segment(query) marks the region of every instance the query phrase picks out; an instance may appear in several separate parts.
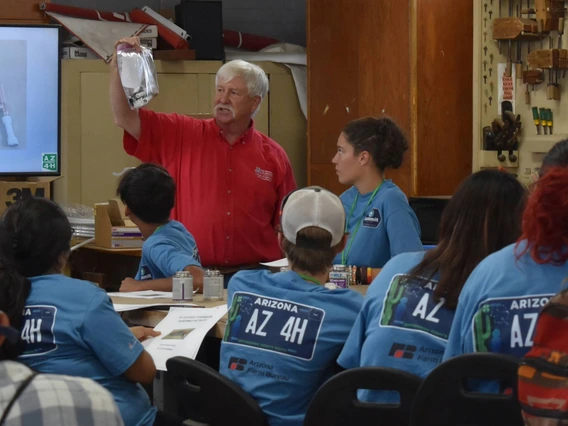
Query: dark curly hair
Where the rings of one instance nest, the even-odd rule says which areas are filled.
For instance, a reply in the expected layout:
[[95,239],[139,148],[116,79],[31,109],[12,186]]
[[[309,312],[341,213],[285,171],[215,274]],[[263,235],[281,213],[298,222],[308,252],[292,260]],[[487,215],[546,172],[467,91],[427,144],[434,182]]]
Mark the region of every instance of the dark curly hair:
[[380,118],[367,117],[352,121],[345,126],[343,133],[349,143],[353,146],[356,155],[364,151],[369,152],[377,168],[381,171],[388,167],[395,169],[400,167],[402,163],[404,153],[409,147],[408,141],[399,126],[392,120],[386,117]]

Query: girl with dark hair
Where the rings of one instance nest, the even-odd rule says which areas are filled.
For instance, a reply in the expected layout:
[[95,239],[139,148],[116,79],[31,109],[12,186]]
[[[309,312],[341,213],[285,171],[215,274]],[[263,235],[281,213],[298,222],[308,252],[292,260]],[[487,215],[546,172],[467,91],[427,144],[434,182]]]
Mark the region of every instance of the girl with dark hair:
[[340,196],[347,215],[346,231],[350,234],[346,248],[335,258],[334,263],[375,269],[371,275],[375,275],[391,257],[404,252],[422,251],[423,247],[420,240],[420,228],[416,215],[409,205],[406,196],[393,182],[384,177],[385,169],[390,168],[396,169],[402,164],[404,152],[408,149],[408,142],[397,124],[388,118],[375,118],[369,117],[350,122],[343,130],[337,142],[337,152],[332,160],[336,170],[340,183],[353,186]]
[[536,184],[523,216],[521,237],[516,244],[512,244],[488,257],[477,266],[468,279],[459,298],[458,306],[445,353],[444,360],[463,353],[478,352],[495,352],[521,357],[532,347],[534,330],[538,314],[551,297],[560,291],[568,272],[568,167],[553,167],[546,170],[544,175]]
[[[495,170],[485,170],[472,174],[461,184],[443,212],[439,230],[439,244],[433,249],[426,252],[400,254],[389,261],[369,288],[363,308],[337,362],[344,368],[371,366],[382,366],[398,368],[424,377],[440,362],[446,345],[460,292],[470,273],[483,258],[515,241],[520,233],[520,219],[527,192],[511,174]],[[378,399],[375,394],[361,395],[366,399]]]
[[152,425],[156,417],[156,409],[151,405],[147,395],[138,382],[151,383],[155,377],[156,371],[152,358],[144,349],[138,340],[157,333],[139,326],[129,330],[114,309],[107,294],[90,282],[69,278],[61,274],[69,254],[72,230],[66,216],[59,206],[46,199],[29,197],[9,207],[0,221],[0,309],[8,314],[11,324],[20,331],[20,341],[9,347],[3,345],[1,350],[9,355],[18,355],[21,362],[43,373],[61,374],[92,378],[112,393],[126,425]]

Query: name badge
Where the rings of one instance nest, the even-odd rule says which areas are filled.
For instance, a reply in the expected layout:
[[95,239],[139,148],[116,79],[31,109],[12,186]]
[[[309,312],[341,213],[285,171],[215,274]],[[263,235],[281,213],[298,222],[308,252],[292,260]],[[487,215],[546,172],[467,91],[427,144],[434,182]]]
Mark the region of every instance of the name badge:
[[316,307],[300,304],[285,300],[267,297],[245,292],[236,292],[234,295],[224,338],[224,342],[277,353],[311,361],[317,344],[317,340],[326,312]]
[[363,226],[366,227],[370,228],[374,228],[378,227],[381,221],[381,218],[379,210],[380,209],[374,208],[364,217],[363,222]]

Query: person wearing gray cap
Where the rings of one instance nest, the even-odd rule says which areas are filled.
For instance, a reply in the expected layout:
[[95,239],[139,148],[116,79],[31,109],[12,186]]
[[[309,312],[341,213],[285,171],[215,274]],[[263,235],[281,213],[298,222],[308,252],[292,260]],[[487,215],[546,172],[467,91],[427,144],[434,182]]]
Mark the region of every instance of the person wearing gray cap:
[[282,201],[281,216],[281,228],[277,239],[288,260],[290,271],[272,274],[268,271],[239,271],[231,280],[228,287],[229,318],[221,348],[220,372],[237,383],[258,401],[268,418],[270,425],[286,426],[301,425],[309,403],[318,388],[333,374],[335,363],[363,302],[362,295],[348,289],[329,289],[326,283],[333,259],[345,247],[345,212],[340,199],[329,191],[318,187],[309,187],[292,192]]

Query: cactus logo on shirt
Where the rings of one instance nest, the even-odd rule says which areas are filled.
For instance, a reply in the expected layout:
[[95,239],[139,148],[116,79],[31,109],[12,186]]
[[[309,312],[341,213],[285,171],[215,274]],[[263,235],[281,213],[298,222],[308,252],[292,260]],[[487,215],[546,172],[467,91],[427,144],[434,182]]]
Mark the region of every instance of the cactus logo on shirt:
[[532,296],[489,299],[481,302],[472,320],[473,343],[476,352],[492,352],[509,354],[521,358],[533,344],[534,333],[538,315],[543,306],[550,300],[553,294],[545,294]]
[[390,284],[383,303],[383,310],[379,322],[380,327],[392,327],[429,334],[447,341],[455,311],[444,308],[445,299],[435,300],[434,293],[438,281],[401,274],[394,276]]

